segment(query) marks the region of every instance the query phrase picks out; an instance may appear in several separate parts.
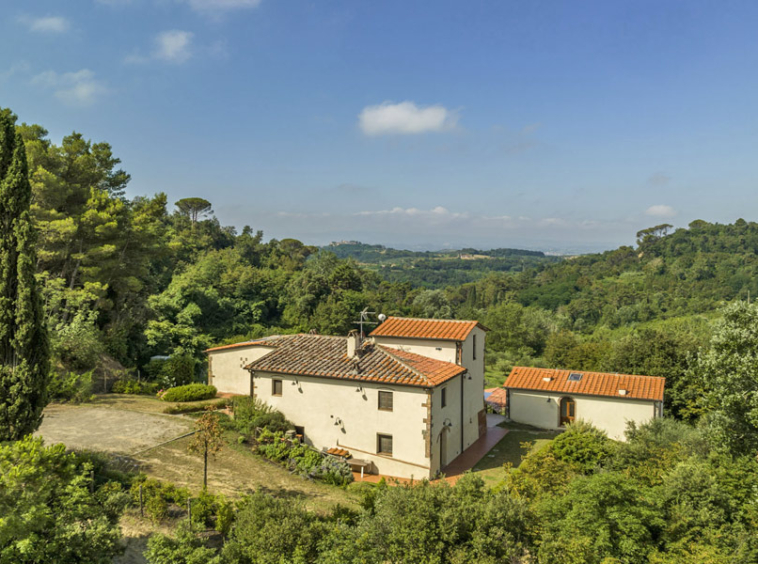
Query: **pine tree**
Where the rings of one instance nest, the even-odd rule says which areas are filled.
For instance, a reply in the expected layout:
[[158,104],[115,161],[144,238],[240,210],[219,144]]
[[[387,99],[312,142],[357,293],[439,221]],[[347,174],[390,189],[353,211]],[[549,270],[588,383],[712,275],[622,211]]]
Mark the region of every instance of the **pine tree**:
[[36,260],[34,231],[30,210],[31,192],[24,143],[15,128],[15,116],[8,110],[0,110],[0,441],[16,440],[37,429],[42,419],[42,411],[46,403],[46,389],[49,367],[49,347],[42,305],[35,277]]

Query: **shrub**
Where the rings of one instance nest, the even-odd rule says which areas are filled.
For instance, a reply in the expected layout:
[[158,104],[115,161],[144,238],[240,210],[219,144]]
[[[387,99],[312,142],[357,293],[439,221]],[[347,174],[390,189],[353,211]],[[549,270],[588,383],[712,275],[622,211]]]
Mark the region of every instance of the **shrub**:
[[170,389],[165,392],[162,397],[163,401],[184,402],[206,400],[215,397],[217,393],[217,389],[213,386],[195,383],[176,387]]
[[265,429],[258,437],[257,453],[273,461],[282,462],[292,471],[309,478],[323,481],[330,484],[341,486],[349,484],[354,479],[349,465],[346,461],[330,456],[326,456],[302,444],[285,440],[281,432],[274,433]]
[[164,361],[160,371],[160,380],[165,387],[171,387],[188,385],[193,381],[197,362],[195,359],[187,355],[175,355]]
[[48,389],[48,393],[51,400],[62,402],[80,403],[91,399],[93,386],[92,383],[93,372],[90,371],[79,374],[72,372],[61,372],[54,369],[51,373]]
[[283,461],[290,458],[291,445],[284,439],[282,433],[268,433],[264,431],[259,438],[260,442],[257,449],[258,453],[271,460],[278,461]]
[[141,479],[135,480],[132,485],[130,491],[131,501],[132,505],[138,505],[139,501],[139,491],[140,485],[142,486],[144,507],[149,517],[156,523],[165,519],[168,515],[170,505],[175,505],[181,508],[185,508],[190,494],[188,488],[178,487],[171,483],[161,481],[154,479],[144,479],[144,475]]
[[[163,409],[163,412],[169,414],[178,414],[200,412],[205,411],[208,407],[212,407],[215,409],[224,409],[228,404],[227,399],[219,399],[219,400],[201,403],[181,404],[169,406]],[[225,416],[224,419],[229,420]]]
[[312,468],[308,474],[311,478],[323,481],[329,484],[339,486],[346,486],[354,480],[349,464],[345,461],[331,456],[324,456],[322,460],[321,464]]
[[565,432],[555,438],[549,446],[558,460],[579,465],[584,473],[589,473],[610,456],[612,449],[612,441],[609,440],[604,432],[599,430],[588,423],[580,420],[568,426]]
[[241,433],[249,438],[253,436],[256,429],[264,429],[274,433],[282,433],[295,427],[285,417],[282,413],[259,401],[259,400],[244,396],[238,396],[233,398],[232,403],[234,415],[234,426]]
[[160,380],[162,377],[164,368],[167,362],[167,359],[155,358],[157,359],[151,359],[143,368],[151,380]]
[[220,560],[216,557],[216,550],[206,547],[203,539],[189,531],[186,525],[182,524],[177,534],[173,537],[160,533],[155,533],[149,538],[144,556],[149,564],[203,563],[212,564],[218,564]]
[[149,382],[141,382],[131,379],[125,379],[115,382],[112,389],[113,393],[130,394],[134,394],[153,395],[157,393],[159,385],[157,383]]
[[154,495],[147,498],[144,504],[144,508],[146,513],[155,524],[159,523],[167,518],[168,514],[168,502],[161,496]]
[[97,365],[99,357],[105,352],[101,334],[97,327],[93,315],[76,315],[71,322],[59,324],[51,334],[51,346],[54,357],[59,359],[66,366],[78,370],[87,370],[92,369]]

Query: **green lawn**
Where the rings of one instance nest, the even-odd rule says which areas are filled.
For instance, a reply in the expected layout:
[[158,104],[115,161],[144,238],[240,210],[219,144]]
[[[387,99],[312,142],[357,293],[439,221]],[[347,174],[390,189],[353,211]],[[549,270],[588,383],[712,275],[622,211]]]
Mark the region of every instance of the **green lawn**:
[[509,429],[509,433],[481,460],[472,468],[485,482],[489,486],[493,486],[503,479],[505,470],[502,465],[509,463],[516,467],[520,465],[522,458],[527,452],[521,445],[527,442],[533,443],[531,451],[540,449],[557,436],[557,432],[534,430],[514,425],[502,425]]

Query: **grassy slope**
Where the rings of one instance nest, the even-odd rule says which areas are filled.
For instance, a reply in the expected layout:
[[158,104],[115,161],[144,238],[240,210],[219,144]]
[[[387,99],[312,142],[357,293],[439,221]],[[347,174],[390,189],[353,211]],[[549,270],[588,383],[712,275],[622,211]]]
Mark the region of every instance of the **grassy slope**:
[[[508,424],[509,432],[472,470],[485,480],[487,486],[494,486],[504,478],[505,470],[504,465],[508,463],[515,467],[519,466],[523,456],[541,448],[556,436],[558,432],[541,431],[510,424]],[[533,443],[528,451],[522,447],[523,443]]]

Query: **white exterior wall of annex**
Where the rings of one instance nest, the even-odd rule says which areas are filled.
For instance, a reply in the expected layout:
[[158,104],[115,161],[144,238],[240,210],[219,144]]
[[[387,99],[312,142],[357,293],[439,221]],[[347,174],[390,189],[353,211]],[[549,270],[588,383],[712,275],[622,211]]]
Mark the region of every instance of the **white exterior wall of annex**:
[[[427,411],[427,390],[421,387],[388,385],[347,380],[255,372],[255,396],[284,414],[286,418],[296,425],[304,427],[306,442],[317,449],[339,447],[349,450],[354,458],[371,461],[378,473],[390,476],[419,479],[430,476],[430,459],[426,457],[425,438]],[[377,454],[379,434],[391,435],[393,439],[393,455],[389,456]],[[378,391],[393,391],[393,412],[378,410]],[[272,379],[282,379],[282,396],[273,396]],[[363,392],[356,391],[362,386]]]
[[216,387],[219,393],[226,393],[242,395],[250,395],[251,391],[250,373],[244,367],[275,349],[259,345],[250,345],[208,352],[208,383]]
[[638,424],[646,423],[658,415],[657,401],[597,396],[575,395],[510,389],[509,394],[509,413],[512,421],[546,429],[559,429],[559,409],[561,399],[565,397],[573,399],[575,403],[575,419],[586,421],[606,432],[609,437],[616,440],[625,440],[624,432],[628,421],[634,421]]

